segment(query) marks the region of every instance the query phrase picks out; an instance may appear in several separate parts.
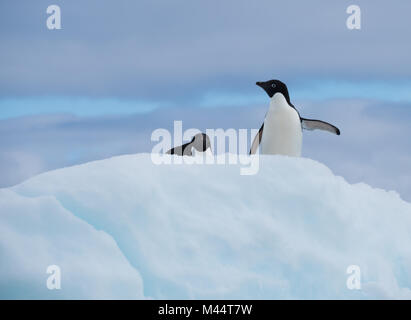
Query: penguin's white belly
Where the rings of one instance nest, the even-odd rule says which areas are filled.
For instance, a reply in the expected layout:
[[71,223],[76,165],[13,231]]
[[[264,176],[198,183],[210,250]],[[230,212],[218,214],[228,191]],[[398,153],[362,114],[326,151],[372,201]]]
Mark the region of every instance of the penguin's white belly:
[[267,114],[264,122],[264,126],[261,144],[261,154],[277,154],[300,157],[301,156],[302,142],[302,131],[300,119],[298,114],[292,107],[286,106],[288,107],[271,108]]

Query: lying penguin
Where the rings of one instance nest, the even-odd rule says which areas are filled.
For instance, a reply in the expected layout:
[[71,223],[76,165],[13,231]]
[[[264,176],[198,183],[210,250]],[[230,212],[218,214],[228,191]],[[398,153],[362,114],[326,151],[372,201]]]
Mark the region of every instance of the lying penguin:
[[285,84],[277,79],[264,82],[257,82],[256,84],[266,91],[270,99],[270,104],[263,123],[253,142],[250,150],[250,154],[255,154],[260,145],[260,154],[277,154],[301,157],[302,141],[302,129],[311,130],[319,129],[327,131],[340,136],[340,130],[332,124],[319,120],[308,119],[300,117],[299,113],[290,100],[288,90]]
[[194,136],[190,142],[185,144],[181,146],[175,147],[166,152],[168,153],[166,154],[173,154],[183,156],[193,156],[197,150],[198,153],[199,152],[205,152],[209,149],[210,153],[212,153],[211,150],[211,145],[209,137],[205,134],[203,133],[199,133]]

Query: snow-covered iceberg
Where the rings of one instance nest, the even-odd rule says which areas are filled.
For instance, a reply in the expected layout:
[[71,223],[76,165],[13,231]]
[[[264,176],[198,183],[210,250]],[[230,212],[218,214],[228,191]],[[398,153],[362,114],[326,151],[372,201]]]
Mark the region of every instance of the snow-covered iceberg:
[[[240,175],[239,165],[154,165],[148,153],[118,157],[45,173],[9,189],[0,189],[0,298],[80,298],[249,298],[254,299],[411,298],[411,204],[402,200],[397,193],[376,189],[364,184],[351,185],[320,163],[308,159],[277,156],[261,156],[259,174],[248,176]],[[45,284],[49,276],[45,271],[50,264],[61,268],[61,290],[49,290]],[[347,288],[347,267],[357,265],[361,271],[361,290]]]

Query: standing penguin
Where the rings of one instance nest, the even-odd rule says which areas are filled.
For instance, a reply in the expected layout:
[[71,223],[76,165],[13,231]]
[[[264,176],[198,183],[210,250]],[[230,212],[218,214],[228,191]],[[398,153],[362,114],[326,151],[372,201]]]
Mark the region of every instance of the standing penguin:
[[175,147],[167,151],[167,154],[173,154],[183,156],[194,156],[193,151],[196,152],[205,152],[209,149],[211,154],[211,146],[210,139],[207,134],[201,133],[199,133],[194,136],[190,142],[185,144],[181,146]]
[[269,109],[266,115],[263,123],[253,142],[250,150],[250,154],[255,154],[260,144],[261,154],[277,154],[293,156],[297,157],[301,156],[302,142],[302,129],[311,130],[318,129],[328,131],[340,136],[340,130],[336,127],[324,121],[301,118],[299,113],[291,102],[286,84],[278,80],[272,80],[264,82],[258,82],[255,84],[264,89],[270,98],[270,102]]

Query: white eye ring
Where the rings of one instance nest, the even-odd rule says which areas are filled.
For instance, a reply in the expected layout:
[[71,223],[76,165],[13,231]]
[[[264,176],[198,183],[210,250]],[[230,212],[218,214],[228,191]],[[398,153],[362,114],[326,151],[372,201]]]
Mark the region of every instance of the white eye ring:
[[276,88],[276,84],[273,83],[271,86],[273,87],[271,88]]

